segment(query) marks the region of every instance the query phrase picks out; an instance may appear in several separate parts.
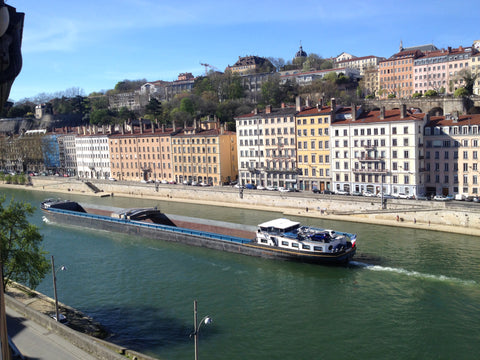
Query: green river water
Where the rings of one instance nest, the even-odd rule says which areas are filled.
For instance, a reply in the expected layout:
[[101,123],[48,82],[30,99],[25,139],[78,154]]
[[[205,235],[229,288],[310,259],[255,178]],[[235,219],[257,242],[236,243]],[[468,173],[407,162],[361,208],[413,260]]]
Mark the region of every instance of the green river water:
[[[357,256],[349,267],[333,267],[283,262],[221,252],[89,229],[83,229],[44,223],[39,209],[31,220],[39,226],[44,237],[44,249],[55,256],[55,264],[67,266],[68,271],[57,273],[58,300],[86,313],[107,327],[113,334],[109,340],[161,359],[193,359],[195,346],[189,335],[193,329],[193,301],[197,298],[199,319],[206,315],[213,317],[213,323],[202,326],[200,333],[199,359],[476,359],[480,357],[480,238],[455,234],[363,224],[290,217],[305,224],[358,233]],[[282,215],[278,213],[147,200],[70,196],[72,200],[105,206],[126,207],[159,206],[164,212],[253,225]],[[58,197],[58,194],[3,189],[2,193],[38,206],[46,197]],[[52,279],[49,273],[37,290],[53,298]]]

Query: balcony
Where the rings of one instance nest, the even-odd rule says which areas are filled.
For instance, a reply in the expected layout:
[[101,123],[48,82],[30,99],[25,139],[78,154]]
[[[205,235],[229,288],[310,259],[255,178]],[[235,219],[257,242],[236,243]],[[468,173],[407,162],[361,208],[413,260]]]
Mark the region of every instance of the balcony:
[[358,174],[379,174],[387,175],[388,171],[385,169],[371,169],[361,168],[359,169],[353,169],[353,173]]
[[384,159],[375,157],[367,156],[360,156],[362,157],[357,157],[357,160],[361,162],[380,162]]

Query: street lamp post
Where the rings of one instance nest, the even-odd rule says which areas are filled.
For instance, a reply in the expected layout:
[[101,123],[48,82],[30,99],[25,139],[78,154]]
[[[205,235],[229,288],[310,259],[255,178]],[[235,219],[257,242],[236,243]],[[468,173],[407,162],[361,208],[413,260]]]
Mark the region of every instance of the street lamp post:
[[200,322],[197,322],[197,300],[194,300],[194,331],[192,335],[194,336],[195,357],[195,360],[198,360],[198,337],[200,329],[202,324],[210,324],[213,320],[208,316],[203,317]]
[[[58,300],[57,296],[56,277],[56,273],[54,261],[54,257],[52,254],[51,259],[52,266],[53,284],[54,289],[55,309],[55,314],[56,318],[55,318],[58,323],[59,319],[60,321],[59,316]],[[67,269],[66,268],[63,264],[57,271],[59,270],[63,271]]]

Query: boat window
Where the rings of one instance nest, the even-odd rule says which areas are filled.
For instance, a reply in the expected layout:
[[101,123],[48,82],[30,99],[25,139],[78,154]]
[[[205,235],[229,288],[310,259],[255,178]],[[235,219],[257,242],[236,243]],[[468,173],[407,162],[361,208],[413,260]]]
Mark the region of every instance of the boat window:
[[314,251],[323,251],[323,247],[318,246],[314,246]]
[[309,250],[310,250],[310,245],[307,245],[303,244],[302,247],[302,249]]
[[287,246],[289,245],[289,242],[287,241],[282,241],[282,245]]
[[299,248],[299,244],[297,243],[292,243],[292,247],[297,248]]
[[267,240],[265,239],[261,239],[262,244],[263,243],[267,243]]

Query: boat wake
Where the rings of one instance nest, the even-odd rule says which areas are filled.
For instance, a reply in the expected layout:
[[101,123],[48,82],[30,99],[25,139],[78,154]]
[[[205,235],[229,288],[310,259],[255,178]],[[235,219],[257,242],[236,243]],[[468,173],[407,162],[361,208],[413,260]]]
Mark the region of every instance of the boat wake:
[[43,216],[42,219],[42,221],[48,224],[49,223],[51,222],[46,218],[48,217]]
[[390,272],[408,276],[417,278],[434,280],[438,281],[451,282],[458,283],[466,285],[475,285],[478,283],[473,280],[466,280],[448,276],[442,275],[436,275],[423,273],[415,271],[405,270],[407,269],[389,267],[377,265],[370,264],[354,261],[352,261],[348,264],[355,266],[367,269],[373,271],[377,271]]

